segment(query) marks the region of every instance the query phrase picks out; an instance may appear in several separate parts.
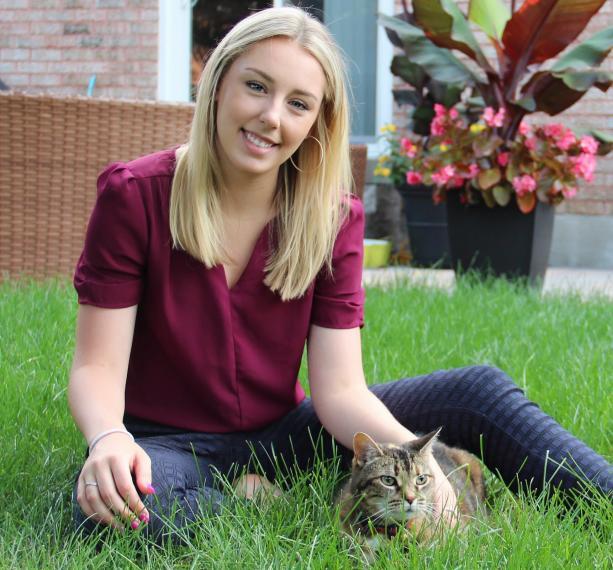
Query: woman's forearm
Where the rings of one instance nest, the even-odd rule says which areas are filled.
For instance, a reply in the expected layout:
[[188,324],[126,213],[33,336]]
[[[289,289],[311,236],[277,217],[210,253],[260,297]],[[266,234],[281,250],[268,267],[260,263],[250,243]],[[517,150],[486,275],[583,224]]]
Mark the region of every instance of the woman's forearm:
[[322,398],[313,398],[313,402],[318,418],[327,431],[339,442],[346,447],[351,448],[354,434],[359,431],[364,432],[371,436],[375,441],[393,443],[402,443],[416,438],[416,436],[398,422],[384,404],[365,387],[361,389],[352,388],[346,391],[338,391],[327,394]]
[[70,409],[77,425],[88,442],[98,434],[106,430],[122,427],[125,404],[123,383],[118,383],[110,369],[101,366],[89,365],[72,369],[68,390],[68,397]]

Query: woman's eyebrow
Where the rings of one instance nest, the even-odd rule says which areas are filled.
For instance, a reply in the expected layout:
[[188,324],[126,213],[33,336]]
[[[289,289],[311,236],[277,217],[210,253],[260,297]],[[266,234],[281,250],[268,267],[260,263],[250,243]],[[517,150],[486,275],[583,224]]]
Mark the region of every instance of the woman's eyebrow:
[[[275,83],[274,79],[266,73],[256,68],[248,67],[244,70],[253,72],[259,75],[269,82],[273,84]],[[308,91],[298,89],[293,92],[306,97],[312,98],[315,102],[319,100],[316,95]]]

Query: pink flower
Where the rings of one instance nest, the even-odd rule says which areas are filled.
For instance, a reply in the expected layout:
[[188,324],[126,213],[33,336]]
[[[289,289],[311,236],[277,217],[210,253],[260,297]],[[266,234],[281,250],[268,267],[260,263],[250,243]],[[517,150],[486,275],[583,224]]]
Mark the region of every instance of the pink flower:
[[579,142],[580,147],[583,152],[589,154],[596,154],[598,150],[599,144],[592,136],[586,135],[587,136],[582,136]]
[[406,180],[407,184],[412,185],[418,184],[422,182],[423,177],[422,176],[419,172],[413,171],[408,171],[406,174]]
[[530,134],[531,129],[529,125],[529,124],[522,120],[519,126],[519,132],[522,136],[526,136]]
[[465,179],[461,176],[456,174],[451,180],[449,184],[450,189],[451,188],[457,188],[462,187],[465,183]]
[[546,137],[553,138],[551,139],[557,140],[561,139],[566,129],[563,125],[558,123],[546,125],[543,127],[543,131]]
[[535,191],[537,185],[535,180],[532,176],[528,175],[524,175],[516,177],[512,180],[512,184],[516,192],[520,197],[528,193]]
[[509,160],[510,154],[509,152],[502,152],[498,154],[497,161],[499,165],[499,166],[504,167],[508,164]]
[[409,158],[414,158],[417,153],[417,146],[410,139],[406,138],[402,138],[400,142],[401,147],[405,153]]
[[576,138],[574,134],[570,129],[566,129],[564,133],[560,139],[556,142],[556,146],[562,150],[566,151],[572,146],[576,144]]
[[467,178],[472,179],[476,177],[479,173],[480,169],[478,165],[474,163],[469,164],[469,168],[468,172],[466,176]]
[[447,111],[446,107],[441,104],[437,103],[434,106],[435,116],[438,118],[444,118],[447,112]]
[[592,182],[594,173],[596,166],[596,159],[594,155],[585,153],[583,153],[576,157],[570,157],[570,161],[572,165],[571,172],[576,176],[584,179],[588,182]]
[[562,194],[565,198],[569,199],[574,197],[577,193],[577,188],[575,187],[570,187],[566,186],[561,189]]
[[486,107],[482,117],[488,126],[493,127],[502,127],[506,115],[505,108],[500,108],[497,112],[491,107]]
[[444,123],[443,122],[443,118],[437,116],[432,120],[431,125],[431,135],[436,136],[440,136],[444,135],[445,131]]
[[433,173],[431,177],[433,182],[438,186],[442,186],[449,182],[456,174],[455,168],[451,165],[447,165],[439,170],[438,172]]
[[453,108],[449,110],[449,117],[454,120],[458,118],[459,116],[459,112],[454,108]]
[[536,149],[536,143],[537,141],[535,137],[528,137],[525,141],[525,145],[528,150],[533,151]]

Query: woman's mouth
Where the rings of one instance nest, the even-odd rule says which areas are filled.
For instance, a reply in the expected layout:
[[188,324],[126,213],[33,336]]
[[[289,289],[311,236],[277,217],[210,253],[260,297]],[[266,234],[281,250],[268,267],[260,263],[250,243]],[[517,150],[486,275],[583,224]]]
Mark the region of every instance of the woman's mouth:
[[252,132],[241,129],[243,135],[247,141],[259,149],[264,149],[262,150],[270,149],[277,144],[266,139],[262,138]]

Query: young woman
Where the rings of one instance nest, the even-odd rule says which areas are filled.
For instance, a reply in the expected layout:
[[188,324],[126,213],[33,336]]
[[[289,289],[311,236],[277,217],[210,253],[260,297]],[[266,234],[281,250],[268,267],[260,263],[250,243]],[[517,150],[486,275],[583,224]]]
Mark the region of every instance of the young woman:
[[[216,508],[222,496],[211,473],[217,470],[230,478],[259,463],[262,475],[274,480],[279,466],[306,468],[317,453],[329,457],[333,440],[350,449],[354,433],[362,430],[381,442],[402,442],[415,437],[411,430],[427,431],[443,425],[442,439],[475,452],[512,487],[524,482],[539,490],[545,479],[568,490],[578,484],[576,476],[558,464],[565,463],[608,493],[612,484],[607,462],[569,434],[531,403],[502,371],[485,366],[446,371],[367,388],[362,370],[360,332],[363,322],[362,259],[363,211],[360,202],[349,194],[348,109],[343,62],[325,27],[297,8],[282,8],[260,11],[238,24],[211,54],[201,78],[189,142],[178,149],[165,150],[127,163],[111,164],[98,179],[99,193],[75,276],[79,302],[75,355],[69,386],[70,409],[90,448],[75,488],[75,521],[89,530],[97,523],[162,530],[172,512],[175,524],[184,525],[204,510]],[[438,489],[437,513],[452,523],[456,498],[437,464],[432,464],[429,483]],[[306,398],[297,378],[305,341],[308,348],[310,399]]]

